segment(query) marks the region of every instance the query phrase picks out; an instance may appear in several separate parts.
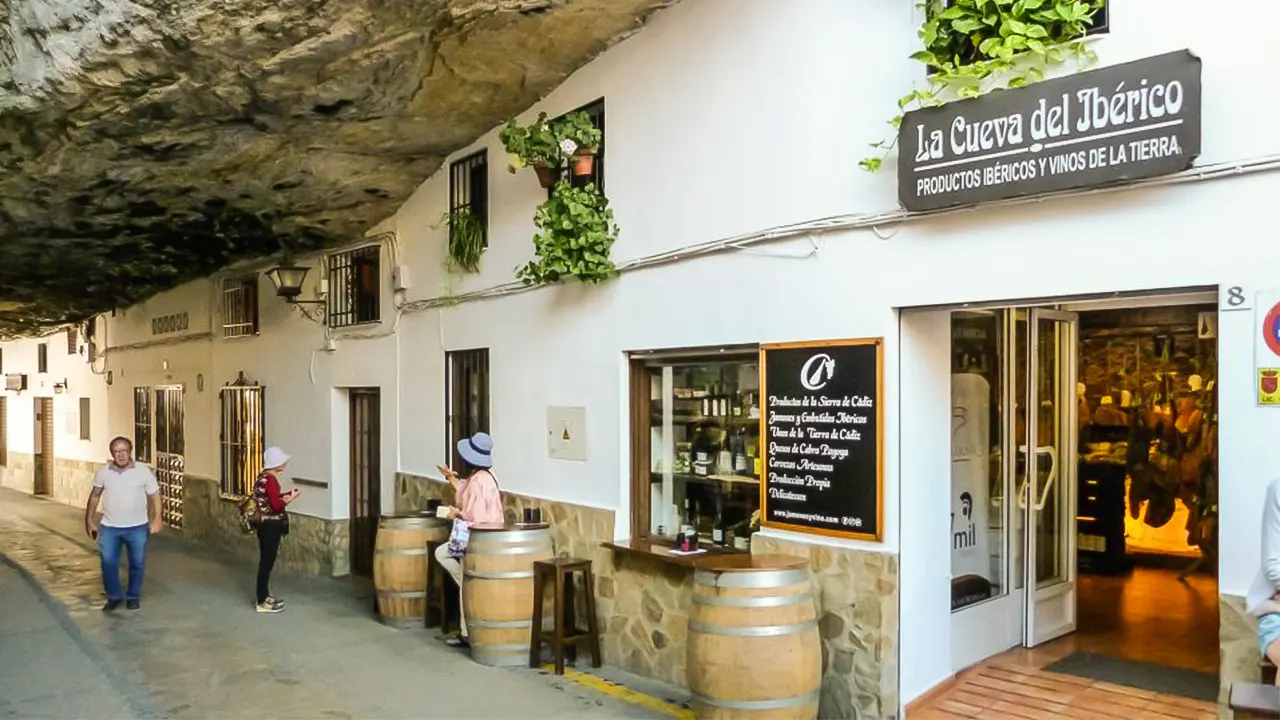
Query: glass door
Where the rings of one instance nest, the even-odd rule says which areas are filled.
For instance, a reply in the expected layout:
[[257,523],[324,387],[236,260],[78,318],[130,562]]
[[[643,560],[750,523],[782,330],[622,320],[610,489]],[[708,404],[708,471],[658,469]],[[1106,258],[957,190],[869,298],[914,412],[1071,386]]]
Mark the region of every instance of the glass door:
[[1025,412],[1016,413],[1025,423],[1020,439],[1019,460],[1025,467],[1019,478],[1018,504],[1028,517],[1025,527],[1025,623],[1022,643],[1030,648],[1076,630],[1075,506],[1076,484],[1076,406],[1073,401],[1076,382],[1077,315],[1058,311],[1033,309],[1028,313],[1026,354],[1028,375]]

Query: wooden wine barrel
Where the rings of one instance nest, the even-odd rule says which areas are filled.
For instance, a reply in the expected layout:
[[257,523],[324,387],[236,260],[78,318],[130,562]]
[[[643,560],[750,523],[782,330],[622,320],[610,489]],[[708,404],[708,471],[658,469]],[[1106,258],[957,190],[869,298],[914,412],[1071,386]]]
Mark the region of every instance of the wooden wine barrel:
[[687,675],[696,717],[720,720],[731,718],[792,720],[817,717],[821,687],[822,653],[817,623],[817,609],[805,558],[781,555],[711,557],[697,563],[687,644]]
[[[524,666],[528,661],[532,627],[533,591],[533,563],[554,557],[548,525],[540,525],[498,528],[473,527],[464,560],[463,605],[473,661],[492,666]],[[551,618],[545,618],[543,627],[550,627]]]
[[392,627],[407,628],[425,625],[426,595],[426,583],[428,564],[431,560],[427,553],[426,542],[437,539],[447,541],[451,527],[449,521],[423,514],[404,516],[384,516],[380,518],[374,548],[373,571],[379,620]]

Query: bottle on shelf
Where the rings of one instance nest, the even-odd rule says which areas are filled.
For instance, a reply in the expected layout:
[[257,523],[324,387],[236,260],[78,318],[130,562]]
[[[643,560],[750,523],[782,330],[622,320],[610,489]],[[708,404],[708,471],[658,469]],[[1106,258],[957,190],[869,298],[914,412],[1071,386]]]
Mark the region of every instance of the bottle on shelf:
[[731,474],[733,471],[733,465],[732,436],[727,428],[722,435],[721,449],[718,454],[717,461],[717,472],[724,474]]
[[696,534],[696,530],[693,517],[690,512],[690,505],[687,495],[684,500],[684,509],[683,516],[679,532],[687,537]]
[[724,523],[721,503],[717,502],[715,515],[712,528],[712,538],[715,545],[723,547],[726,543],[726,529]]

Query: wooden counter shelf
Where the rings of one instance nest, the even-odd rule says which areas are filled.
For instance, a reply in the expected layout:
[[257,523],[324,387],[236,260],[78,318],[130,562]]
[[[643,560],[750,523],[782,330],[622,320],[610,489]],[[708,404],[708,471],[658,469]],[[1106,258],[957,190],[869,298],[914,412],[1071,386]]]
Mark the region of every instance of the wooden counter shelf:
[[748,550],[703,546],[708,552],[691,555],[675,555],[670,552],[674,544],[657,540],[639,539],[630,539],[610,542],[602,542],[601,546],[626,555],[648,557],[660,562],[691,569],[721,572],[748,571],[764,569],[799,569],[806,566],[808,560],[784,555],[752,555]]

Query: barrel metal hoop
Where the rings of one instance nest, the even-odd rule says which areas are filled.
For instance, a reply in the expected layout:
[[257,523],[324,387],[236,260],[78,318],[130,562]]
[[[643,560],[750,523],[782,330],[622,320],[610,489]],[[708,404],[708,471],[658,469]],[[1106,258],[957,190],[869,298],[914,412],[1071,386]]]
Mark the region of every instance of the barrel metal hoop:
[[[532,627],[532,620],[499,621],[475,620],[468,618],[467,623],[468,627],[491,629],[511,628]],[[550,615],[543,618],[543,626],[548,627],[554,625],[554,615]],[[527,650],[528,646],[521,646]]]
[[426,555],[427,551],[425,547],[421,548],[398,548],[390,549],[386,548],[378,549],[374,551],[376,555]]
[[691,621],[689,627],[693,631],[713,635],[759,637],[777,636],[795,634],[817,628],[817,620],[793,624],[770,626],[734,626],[712,625],[696,621]]
[[473,531],[470,537],[470,544],[493,544],[498,545],[542,539],[549,540],[551,534],[545,529],[538,530],[511,530],[491,532]]
[[378,597],[397,598],[426,597],[426,591],[386,591],[378,590],[376,593]]
[[529,660],[528,654],[529,650],[527,646],[478,646],[472,643],[471,650],[472,660],[480,664],[492,667],[518,667],[527,665]]
[[493,546],[469,543],[467,551],[480,555],[516,555],[540,553],[544,552],[550,554],[552,550],[550,543],[538,546],[520,545],[497,545]]
[[490,579],[494,580],[509,579],[533,578],[533,572],[515,572],[493,573],[481,572],[468,570],[464,572],[464,577],[482,579]]
[[695,571],[695,584],[704,586],[745,589],[765,589],[803,584],[809,582],[809,572],[803,569],[799,570],[748,572],[714,572],[703,570]]
[[693,602],[700,605],[737,608],[773,608],[794,605],[812,601],[813,597],[809,591],[803,593],[781,596],[760,596],[750,597],[728,596],[710,596],[697,594],[693,594]]
[[742,710],[746,711],[759,710],[785,709],[815,703],[820,700],[820,691],[816,691],[810,694],[775,700],[751,701],[736,701],[713,698],[697,693],[691,693],[692,699],[696,702],[711,706],[734,710]]

